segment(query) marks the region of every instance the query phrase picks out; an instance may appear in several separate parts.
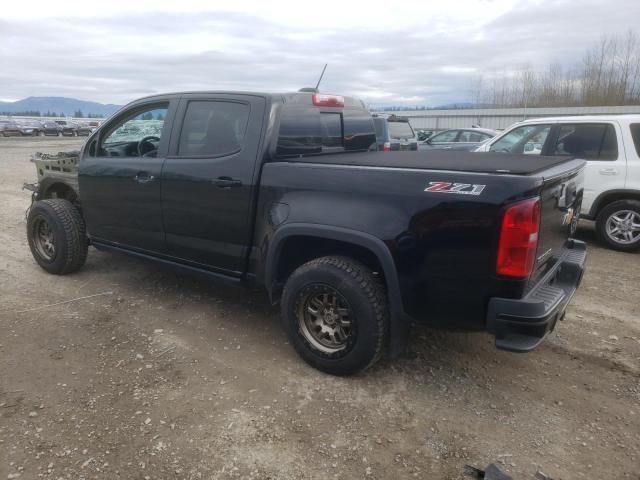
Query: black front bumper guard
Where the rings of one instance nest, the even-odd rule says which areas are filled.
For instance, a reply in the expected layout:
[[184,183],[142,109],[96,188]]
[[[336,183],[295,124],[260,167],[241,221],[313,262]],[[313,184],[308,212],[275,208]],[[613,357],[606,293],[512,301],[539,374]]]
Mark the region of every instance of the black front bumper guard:
[[491,298],[488,305],[487,322],[487,331],[495,335],[495,344],[497,348],[515,352],[527,352],[537,347],[554,328],[558,320],[562,320],[567,306],[581,282],[585,270],[586,254],[586,245],[583,241],[571,240],[569,246],[551,270],[521,299]]

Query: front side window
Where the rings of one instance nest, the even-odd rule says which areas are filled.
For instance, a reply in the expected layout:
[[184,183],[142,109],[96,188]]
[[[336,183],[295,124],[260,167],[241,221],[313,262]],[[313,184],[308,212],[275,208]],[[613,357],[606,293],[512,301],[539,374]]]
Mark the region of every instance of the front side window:
[[98,150],[98,156],[147,157],[156,157],[169,104],[164,103],[137,110],[130,115],[121,119],[108,128]]
[[485,134],[478,132],[468,131],[464,131],[460,133],[459,142],[467,142],[478,143],[485,140],[490,137]]
[[543,124],[541,125],[526,125],[515,128],[493,143],[490,147],[489,151],[519,154],[541,155],[543,147],[551,128],[550,124]]
[[614,160],[618,158],[618,151],[616,135],[613,125],[609,124],[571,124],[559,126],[558,134],[553,151],[553,155],[567,155],[586,160]]
[[188,105],[179,139],[178,156],[222,156],[232,154],[239,151],[242,147],[249,117],[250,109],[248,104],[224,101],[191,101]]
[[455,142],[458,132],[453,130],[443,132],[431,137],[429,140],[432,143],[444,143]]

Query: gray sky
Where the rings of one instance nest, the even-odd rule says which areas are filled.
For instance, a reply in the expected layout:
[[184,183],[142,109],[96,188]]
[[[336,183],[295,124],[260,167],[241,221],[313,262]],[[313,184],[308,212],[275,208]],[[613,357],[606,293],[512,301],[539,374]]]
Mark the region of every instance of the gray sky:
[[474,77],[519,68],[526,64],[541,70],[553,61],[571,65],[578,61],[585,50],[605,35],[621,33],[637,27],[640,16],[640,0],[534,0],[363,1],[357,2],[325,0],[317,2],[174,0],[49,1],[5,2],[0,15],[0,100],[15,100],[28,96],[63,96],[120,104],[144,95],[160,92],[205,89],[224,89],[266,91],[290,91],[314,85],[325,61],[329,63],[321,91],[354,95],[374,104],[421,104],[432,105],[469,100]]

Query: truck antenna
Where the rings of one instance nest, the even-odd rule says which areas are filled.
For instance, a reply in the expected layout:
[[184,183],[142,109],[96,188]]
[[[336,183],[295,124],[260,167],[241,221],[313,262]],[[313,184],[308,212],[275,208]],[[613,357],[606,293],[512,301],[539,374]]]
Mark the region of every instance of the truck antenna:
[[315,89],[318,91],[318,88],[321,82],[328,64],[325,64],[323,68],[320,76],[316,85]]

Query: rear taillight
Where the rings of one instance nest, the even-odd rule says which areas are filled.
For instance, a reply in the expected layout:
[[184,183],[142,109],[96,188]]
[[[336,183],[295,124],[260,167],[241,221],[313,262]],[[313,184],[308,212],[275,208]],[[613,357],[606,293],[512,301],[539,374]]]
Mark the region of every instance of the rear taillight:
[[312,101],[314,106],[337,107],[344,107],[344,97],[335,95],[319,94],[312,94]]
[[383,147],[383,151],[387,152],[390,151],[391,151],[391,146],[390,142],[384,142]]
[[527,277],[532,273],[535,262],[535,258],[538,242],[540,219],[540,201],[538,197],[514,204],[505,211],[502,221],[498,250],[496,270],[497,274],[513,277]]

